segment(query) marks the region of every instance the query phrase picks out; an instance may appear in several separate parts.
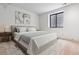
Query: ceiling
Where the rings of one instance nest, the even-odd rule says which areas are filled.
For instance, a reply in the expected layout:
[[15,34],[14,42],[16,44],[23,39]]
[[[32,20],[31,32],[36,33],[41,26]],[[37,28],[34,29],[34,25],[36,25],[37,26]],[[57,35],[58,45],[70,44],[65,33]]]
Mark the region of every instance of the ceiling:
[[7,5],[10,5],[22,8],[36,13],[39,14],[41,14],[49,11],[52,10],[62,7],[63,7],[63,3],[11,3]]

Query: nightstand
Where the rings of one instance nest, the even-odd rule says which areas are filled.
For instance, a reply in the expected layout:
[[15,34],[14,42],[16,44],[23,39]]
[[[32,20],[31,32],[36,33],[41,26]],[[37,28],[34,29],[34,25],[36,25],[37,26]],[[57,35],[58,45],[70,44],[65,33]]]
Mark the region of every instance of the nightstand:
[[0,32],[0,42],[6,42],[10,40],[11,40],[12,33],[10,32]]

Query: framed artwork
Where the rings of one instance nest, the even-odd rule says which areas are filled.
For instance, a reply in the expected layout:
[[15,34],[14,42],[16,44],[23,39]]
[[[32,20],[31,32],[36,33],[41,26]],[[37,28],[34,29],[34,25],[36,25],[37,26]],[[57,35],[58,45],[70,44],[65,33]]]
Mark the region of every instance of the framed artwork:
[[15,23],[18,24],[30,24],[30,22],[31,16],[28,14],[17,11],[15,11]]

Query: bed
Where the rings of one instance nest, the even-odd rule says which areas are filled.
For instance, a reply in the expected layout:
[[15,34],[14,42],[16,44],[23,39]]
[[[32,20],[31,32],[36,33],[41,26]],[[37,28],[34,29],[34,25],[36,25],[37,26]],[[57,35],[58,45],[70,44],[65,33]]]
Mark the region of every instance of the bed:
[[[26,52],[31,55],[37,55],[47,49],[53,44],[55,43],[53,42],[57,40],[57,34],[55,33],[51,33],[44,31],[35,31],[33,28],[33,31],[25,31],[27,32],[23,31],[19,32],[14,31],[13,34],[14,32],[14,40],[16,41],[24,47],[26,48],[24,49],[28,51]],[[14,27],[21,27],[25,28],[23,27],[27,28],[31,27],[30,28],[33,26],[29,27],[31,26],[26,27],[28,26],[11,26]],[[13,30],[13,29],[12,28],[12,30]]]

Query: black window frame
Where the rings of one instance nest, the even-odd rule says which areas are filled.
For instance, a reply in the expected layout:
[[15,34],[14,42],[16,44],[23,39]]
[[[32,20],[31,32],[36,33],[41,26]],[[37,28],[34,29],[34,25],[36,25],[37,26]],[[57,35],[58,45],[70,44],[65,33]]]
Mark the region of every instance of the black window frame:
[[[64,28],[62,27],[58,27],[57,24],[57,14],[65,13],[63,12],[58,12],[60,13],[51,14],[50,17],[50,28]],[[52,15],[56,15],[56,27],[52,27],[51,24],[51,17]]]

